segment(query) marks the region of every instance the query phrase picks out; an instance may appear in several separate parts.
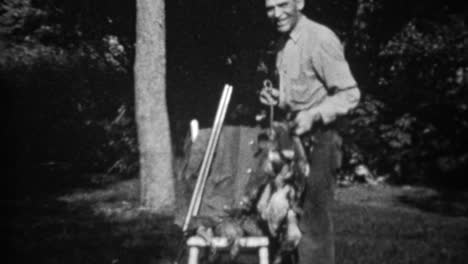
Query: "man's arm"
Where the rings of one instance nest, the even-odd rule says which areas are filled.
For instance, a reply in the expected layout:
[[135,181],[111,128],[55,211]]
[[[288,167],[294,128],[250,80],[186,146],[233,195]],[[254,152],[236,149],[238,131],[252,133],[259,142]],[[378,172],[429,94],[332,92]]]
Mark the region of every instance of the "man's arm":
[[346,114],[351,110],[356,107],[359,102],[361,94],[359,89],[355,86],[346,90],[342,90],[333,95],[326,98],[322,104],[317,107],[314,111],[318,112],[321,120],[324,124],[328,124],[335,120],[337,116],[342,116]]
[[313,65],[318,75],[322,80],[329,95],[319,107],[318,111],[321,113],[322,121],[326,124],[332,122],[338,116],[346,114],[358,104],[360,97],[360,92],[356,82],[352,74],[348,63],[346,60],[343,47],[338,38],[331,30],[326,30],[321,38],[321,42],[317,47],[313,61]]
[[335,34],[331,30],[326,30],[318,37],[321,42],[313,52],[312,65],[317,75],[327,89],[328,95],[322,103],[318,106],[299,112],[296,118],[297,126],[296,133],[301,134],[311,129],[314,124],[319,121],[328,124],[333,121],[339,116],[345,115],[352,109],[356,107],[361,97],[361,93],[353,76],[344,55],[343,47]]

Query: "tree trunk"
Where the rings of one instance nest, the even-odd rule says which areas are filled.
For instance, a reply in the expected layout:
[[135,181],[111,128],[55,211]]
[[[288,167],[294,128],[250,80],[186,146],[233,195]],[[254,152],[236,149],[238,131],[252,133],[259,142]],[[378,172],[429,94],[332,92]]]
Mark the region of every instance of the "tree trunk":
[[166,99],[166,79],[165,18],[165,5],[164,0],[137,0],[136,49],[136,55],[134,68],[135,84],[136,116],[140,157],[140,181],[141,185],[140,194],[142,206],[151,211],[160,213],[169,214],[173,213],[175,201],[171,141]]

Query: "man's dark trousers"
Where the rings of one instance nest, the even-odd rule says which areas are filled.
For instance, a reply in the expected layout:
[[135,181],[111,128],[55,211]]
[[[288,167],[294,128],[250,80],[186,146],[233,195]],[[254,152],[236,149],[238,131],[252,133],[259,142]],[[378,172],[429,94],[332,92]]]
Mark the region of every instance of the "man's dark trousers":
[[300,227],[303,236],[298,247],[298,264],[333,264],[335,261],[333,223],[331,217],[331,209],[334,198],[334,187],[337,169],[341,166],[341,139],[333,128],[323,127],[312,133],[310,137],[313,146],[309,154],[309,160],[311,168],[307,183],[303,206],[304,212],[300,220]]

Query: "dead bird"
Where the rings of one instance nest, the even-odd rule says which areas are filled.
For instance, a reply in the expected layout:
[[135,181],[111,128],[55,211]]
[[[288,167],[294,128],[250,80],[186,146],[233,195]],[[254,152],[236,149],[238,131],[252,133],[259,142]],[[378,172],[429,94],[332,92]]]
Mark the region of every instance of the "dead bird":
[[255,210],[261,220],[267,227],[267,231],[270,238],[279,246],[274,262],[280,261],[280,255],[284,255],[284,252],[291,252],[298,244],[301,238],[301,233],[298,226],[298,221],[302,212],[301,207],[301,200],[305,187],[305,181],[309,173],[309,165],[306,156],[299,139],[292,136],[289,132],[289,127],[278,122],[271,130],[259,135],[257,142],[258,147],[257,158],[259,160],[258,169],[249,182],[243,201],[244,206]]
[[[196,227],[196,234],[204,238],[209,243],[214,236],[222,236],[228,239],[231,261],[237,257],[239,250],[238,239],[245,236],[269,236],[272,243],[278,245],[273,262],[279,262],[281,257],[295,249],[301,238],[301,233],[298,226],[298,220],[301,214],[301,198],[304,191],[305,179],[309,173],[307,159],[298,145],[298,141],[292,137],[287,126],[278,123],[273,129],[257,135],[257,150],[254,158],[257,162],[257,166],[249,180],[245,194],[239,207],[231,209],[224,218],[215,220],[202,219],[194,220],[192,224]],[[216,250],[212,249],[208,260],[215,261],[218,255]]]

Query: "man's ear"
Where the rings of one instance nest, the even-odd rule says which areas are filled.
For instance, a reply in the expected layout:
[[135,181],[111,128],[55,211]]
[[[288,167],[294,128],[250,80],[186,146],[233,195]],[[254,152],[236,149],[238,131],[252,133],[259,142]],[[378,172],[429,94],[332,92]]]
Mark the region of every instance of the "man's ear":
[[298,9],[299,10],[301,10],[302,11],[305,5],[305,0],[294,0],[296,1],[296,5]]

